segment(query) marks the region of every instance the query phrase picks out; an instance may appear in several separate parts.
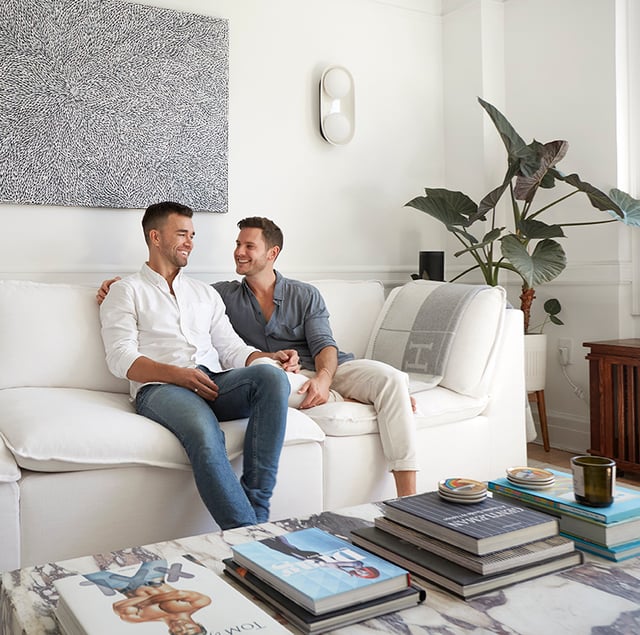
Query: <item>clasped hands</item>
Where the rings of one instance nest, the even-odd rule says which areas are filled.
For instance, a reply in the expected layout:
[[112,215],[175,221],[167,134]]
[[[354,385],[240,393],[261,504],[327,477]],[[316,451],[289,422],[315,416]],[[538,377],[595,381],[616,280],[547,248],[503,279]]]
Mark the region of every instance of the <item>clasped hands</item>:
[[[217,384],[204,372],[197,368],[189,368],[175,367],[175,378],[172,383],[188,388],[203,398],[209,401],[214,401],[218,396],[219,390]],[[254,355],[260,357],[268,357],[274,360],[287,372],[297,373],[300,369],[300,363],[297,351],[290,349],[284,349],[273,353],[263,354],[255,354],[249,357],[248,361],[255,359]]]

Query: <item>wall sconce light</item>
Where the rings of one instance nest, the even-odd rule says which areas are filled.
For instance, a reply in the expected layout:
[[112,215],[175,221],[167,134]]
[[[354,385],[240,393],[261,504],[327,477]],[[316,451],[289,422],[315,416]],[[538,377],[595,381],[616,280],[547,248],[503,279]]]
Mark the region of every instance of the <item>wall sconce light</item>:
[[340,145],[348,143],[353,137],[355,128],[354,90],[353,78],[349,71],[341,66],[329,66],[322,74],[320,82],[320,131],[325,140],[334,145]]

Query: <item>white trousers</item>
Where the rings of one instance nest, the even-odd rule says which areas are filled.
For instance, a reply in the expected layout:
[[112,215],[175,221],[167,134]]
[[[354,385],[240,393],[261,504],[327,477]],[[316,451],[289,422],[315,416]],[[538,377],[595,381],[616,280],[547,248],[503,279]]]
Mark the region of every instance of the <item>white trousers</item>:
[[[410,399],[408,375],[385,363],[373,360],[357,359],[339,365],[333,379],[329,401],[343,401],[347,399],[372,405],[376,411],[379,431],[383,452],[387,461],[389,470],[417,470],[415,420]],[[316,376],[314,372],[302,370],[300,374],[287,373],[291,386],[289,407],[299,408],[305,396],[297,393],[300,388],[310,377]],[[260,358],[253,363],[278,363],[268,358]]]

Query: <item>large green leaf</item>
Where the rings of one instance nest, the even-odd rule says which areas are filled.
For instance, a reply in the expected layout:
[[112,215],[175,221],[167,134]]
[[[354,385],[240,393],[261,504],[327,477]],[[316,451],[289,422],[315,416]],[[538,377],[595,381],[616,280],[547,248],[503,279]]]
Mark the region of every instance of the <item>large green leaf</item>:
[[606,194],[594,186],[587,182],[581,180],[577,174],[564,175],[557,170],[553,170],[554,174],[556,178],[569,184],[581,192],[586,194],[592,206],[602,211],[614,212],[611,214],[620,220],[623,216],[622,210],[615,201]]
[[491,104],[478,97],[478,101],[490,117],[501,137],[510,157],[519,158],[521,153],[526,151],[527,145],[500,111]]
[[[622,214],[622,220],[626,225],[635,226],[640,226],[640,200],[633,198],[628,194],[616,188],[609,191],[610,198],[616,203]],[[618,216],[610,212],[612,216],[618,219]]]
[[510,235],[501,239],[502,255],[511,263],[528,287],[534,287],[540,284],[548,282],[556,278],[566,267],[566,255],[560,244],[554,240],[545,239],[537,243],[532,253],[528,252],[527,248],[515,235]]
[[478,207],[471,198],[460,192],[438,188],[432,189],[425,189],[426,196],[421,197],[417,197],[406,203],[406,206],[415,208],[437,219],[448,227],[467,227],[470,223],[469,217],[477,215]]
[[515,163],[522,164],[522,169],[527,173],[533,172],[537,169],[538,161],[535,149],[531,146],[527,145],[509,122],[499,110],[489,103],[478,97],[478,101],[490,117],[500,136],[506,148],[509,158],[509,163]]
[[523,237],[527,239],[559,238],[565,236],[561,225],[549,225],[541,221],[529,219],[525,219],[520,221],[518,228]]

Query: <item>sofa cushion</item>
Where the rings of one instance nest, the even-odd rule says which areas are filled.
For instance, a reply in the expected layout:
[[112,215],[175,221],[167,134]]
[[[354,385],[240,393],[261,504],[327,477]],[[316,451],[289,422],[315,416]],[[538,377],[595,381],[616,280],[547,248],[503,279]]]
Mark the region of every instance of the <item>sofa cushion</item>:
[[440,385],[432,389],[413,393],[416,404],[417,412],[415,416],[417,429],[432,427],[471,419],[481,414],[486,410],[489,400],[488,396],[476,397],[462,394]]
[[58,386],[128,393],[128,382],[115,378],[109,371],[106,365],[99,318],[98,305],[95,298],[95,288],[78,285],[42,283],[6,280],[0,282],[0,356],[4,363],[0,367],[0,388],[30,386]]
[[[0,434],[20,467],[37,471],[63,471],[141,465],[188,469],[189,462],[185,452],[175,436],[156,422],[136,414],[127,395],[78,389],[50,388],[15,388],[0,391]],[[324,436],[319,427],[303,413],[290,409],[288,415],[285,445],[324,440]],[[232,459],[242,452],[246,420],[223,422],[222,427],[225,432],[228,456]]]
[[[408,283],[391,291],[379,315],[367,348],[366,356],[408,370],[412,383],[420,388],[428,388],[438,384],[465,395],[482,397],[486,395],[489,375],[496,345],[501,332],[506,303],[506,293],[502,287],[482,287],[478,285],[456,285],[456,294],[446,294],[444,305],[439,301],[437,308],[442,314],[442,326],[431,323],[428,331],[417,319],[421,311],[432,310],[432,303],[428,302],[432,293],[440,299],[445,284],[451,288],[451,283],[420,280]],[[412,352],[420,347],[413,344],[420,345],[424,350],[423,355],[430,356],[429,369],[433,374],[417,371],[418,366],[424,365],[424,357],[412,364],[405,350]]]
[[[446,424],[472,418],[482,413],[486,407],[489,400],[485,397],[480,398],[463,395],[440,386],[435,388],[412,393],[416,401],[415,423],[418,429],[426,427]],[[353,436],[378,433],[378,428],[375,410],[372,405],[350,402],[332,402],[306,410],[307,414],[319,425],[327,436]]]
[[359,281],[337,280],[316,280],[309,283],[319,289],[324,299],[330,315],[330,322],[334,337],[340,349],[345,352],[349,352],[360,358],[364,357],[368,341],[376,321],[378,314],[384,303],[384,288],[381,282],[377,280]]

